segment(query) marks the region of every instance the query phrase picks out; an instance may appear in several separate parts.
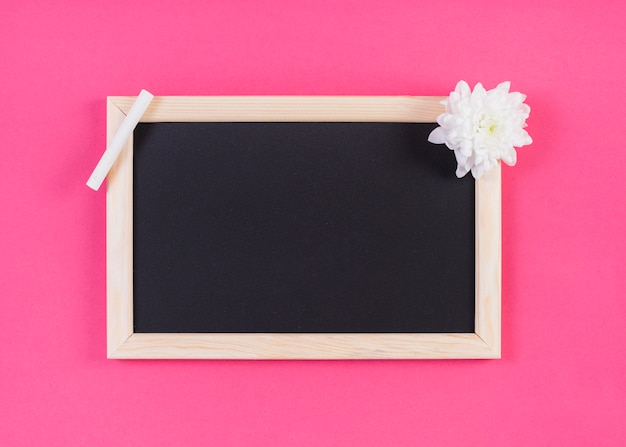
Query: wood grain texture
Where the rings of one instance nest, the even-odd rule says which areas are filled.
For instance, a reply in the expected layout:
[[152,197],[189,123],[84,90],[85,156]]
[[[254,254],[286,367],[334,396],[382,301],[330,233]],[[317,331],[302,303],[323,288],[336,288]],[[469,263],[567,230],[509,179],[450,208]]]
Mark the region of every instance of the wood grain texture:
[[169,358],[246,359],[433,359],[458,358],[490,358],[495,357],[489,346],[475,334],[141,334],[137,333],[131,336],[115,353],[115,358],[154,358],[165,359]]
[[499,162],[495,167],[481,177],[476,183],[476,305],[475,332],[491,349],[494,357],[500,358],[501,310],[501,166]]
[[[257,121],[274,122],[389,122],[434,122],[433,118],[443,112],[444,107],[441,103],[444,97],[366,97],[356,96],[350,97],[306,96],[228,97],[178,97],[155,97],[143,117],[141,122],[196,122],[200,121],[229,122],[253,122]],[[128,112],[136,97],[112,97],[111,99],[124,113]]]
[[[133,138],[132,135],[125,145],[107,177],[106,228],[107,246],[106,250],[107,262],[107,354],[110,358],[133,332],[133,308],[132,304],[133,294],[133,205],[132,201],[133,177]],[[125,115],[111,99],[107,103],[107,145],[111,140]]]
[[[133,234],[133,150],[131,137],[109,175],[107,186],[107,352],[108,358],[287,359],[393,359],[500,358],[500,312],[501,226],[500,219],[501,173],[499,165],[476,183],[476,333],[466,334],[147,334],[133,333],[132,260]],[[434,122],[443,109],[440,97],[155,97],[141,122],[255,122],[306,121],[315,122]],[[107,132],[111,138],[136,97],[110,97],[108,101]]]

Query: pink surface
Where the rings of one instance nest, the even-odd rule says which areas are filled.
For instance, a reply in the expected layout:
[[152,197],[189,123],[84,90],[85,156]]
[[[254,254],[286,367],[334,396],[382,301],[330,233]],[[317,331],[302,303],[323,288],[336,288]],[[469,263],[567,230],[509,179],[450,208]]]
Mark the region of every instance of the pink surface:
[[[5,445],[238,445],[483,446],[511,445],[626,446],[626,235],[625,165],[626,67],[625,9],[619,1],[498,2],[494,1],[432,2],[422,7],[413,1],[217,2],[191,1],[24,2],[4,2],[0,16],[0,211],[0,444]],[[525,92],[532,110],[528,129],[535,143],[518,151],[518,166],[503,169],[503,359],[499,361],[349,361],[345,362],[117,361],[105,360],[105,192],[93,192],[84,185],[105,146],[105,96],[134,95],[143,87],[158,95],[258,95],[279,94],[446,95],[460,78],[492,88],[500,81],[511,80],[513,90]]]

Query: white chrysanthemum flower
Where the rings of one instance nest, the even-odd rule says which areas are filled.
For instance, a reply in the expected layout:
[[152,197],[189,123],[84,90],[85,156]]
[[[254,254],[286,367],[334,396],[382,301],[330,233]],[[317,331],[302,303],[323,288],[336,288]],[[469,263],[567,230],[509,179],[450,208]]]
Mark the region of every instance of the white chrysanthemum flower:
[[437,122],[440,126],[431,132],[428,139],[431,143],[445,144],[454,152],[458,165],[456,174],[459,179],[471,171],[474,178],[478,179],[501,160],[512,167],[516,162],[516,147],[532,144],[532,139],[524,129],[531,108],[524,102],[526,96],[518,92],[509,92],[510,82],[503,82],[494,89],[488,91],[478,82],[472,92],[465,81],[459,81],[455,89],[443,103],[446,111],[438,117]]

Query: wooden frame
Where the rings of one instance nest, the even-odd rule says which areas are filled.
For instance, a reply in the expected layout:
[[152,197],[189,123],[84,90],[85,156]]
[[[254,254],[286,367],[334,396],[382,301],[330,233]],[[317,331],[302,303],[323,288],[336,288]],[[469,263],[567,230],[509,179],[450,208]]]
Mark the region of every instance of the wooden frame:
[[[501,256],[501,174],[499,165],[476,182],[476,248],[475,333],[353,334],[223,334],[133,333],[133,142],[131,136],[107,178],[107,358],[299,359],[347,359],[500,358]],[[257,121],[305,121],[434,122],[443,109],[440,97],[155,97],[141,122],[192,122],[213,121],[234,122]],[[107,103],[107,139],[111,139],[134,102],[135,97],[109,97]]]

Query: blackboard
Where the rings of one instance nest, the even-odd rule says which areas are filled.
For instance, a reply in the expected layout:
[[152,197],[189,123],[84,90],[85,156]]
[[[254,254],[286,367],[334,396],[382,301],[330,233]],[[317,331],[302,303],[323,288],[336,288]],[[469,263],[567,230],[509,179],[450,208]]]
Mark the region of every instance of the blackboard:
[[[173,107],[174,120],[150,116],[136,127],[130,149],[130,166],[124,169],[132,187],[125,186],[131,218],[131,271],[126,288],[131,297],[125,317],[133,338],[161,336],[161,347],[144,345],[139,355],[128,337],[117,349],[120,357],[280,358],[332,358],[493,357],[499,355],[491,345],[487,352],[446,353],[447,345],[431,346],[433,340],[457,343],[465,337],[479,338],[481,297],[478,256],[480,211],[477,183],[470,177],[456,179],[453,152],[426,141],[436,123],[405,119],[391,120],[382,108],[378,120],[368,115],[367,120],[317,116],[313,119],[303,119],[282,117],[290,112],[276,99],[278,117],[261,110],[267,120],[221,116],[189,119]],[[332,341],[356,340],[360,348],[349,346],[343,353],[319,354]],[[425,346],[400,347],[412,336],[424,337]],[[187,338],[194,340],[192,356],[182,341]],[[267,351],[266,337],[282,355]],[[384,345],[398,343],[386,353],[376,343]],[[495,287],[499,295],[499,263]],[[342,100],[327,98],[337,106]]]

